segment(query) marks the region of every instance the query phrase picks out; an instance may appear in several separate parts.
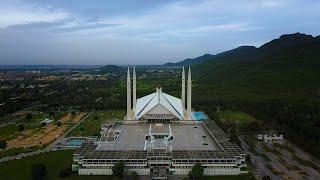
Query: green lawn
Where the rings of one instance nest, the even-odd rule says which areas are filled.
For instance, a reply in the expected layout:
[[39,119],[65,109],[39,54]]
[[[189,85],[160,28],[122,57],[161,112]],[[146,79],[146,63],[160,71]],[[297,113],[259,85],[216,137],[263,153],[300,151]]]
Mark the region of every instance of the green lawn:
[[[73,162],[73,150],[66,150],[62,151],[57,151],[38,155],[26,158],[19,160],[10,161],[2,164],[0,164],[0,179],[11,180],[27,180],[32,179],[31,174],[31,168],[32,164],[43,163],[46,167],[48,171],[48,180],[62,179],[59,176],[60,170],[65,168],[70,167]],[[88,176],[83,176],[74,175],[63,179],[68,180],[74,180],[78,179],[82,180],[88,179]],[[90,179],[94,180],[107,179],[114,179],[107,176],[90,176]]]
[[216,112],[216,114],[219,119],[230,120],[234,121],[243,122],[241,123],[246,122],[255,121],[256,119],[250,115],[246,113],[239,111],[223,110],[225,111]]
[[95,112],[89,117],[84,121],[76,128],[68,134],[69,138],[71,136],[99,136],[100,134],[100,128],[102,123],[117,119],[120,120],[122,120],[125,115],[125,112],[121,110],[109,110],[107,111],[97,111]]
[[[0,139],[8,140],[15,139],[19,133],[21,133],[24,131],[20,132],[18,130],[18,124],[10,124],[0,128]],[[31,124],[27,123],[29,124],[24,124],[24,130],[35,129],[39,128],[42,126],[39,124]]]
[[207,176],[202,179],[206,180],[253,180],[254,178],[250,175],[238,175],[236,176]]
[[49,117],[49,115],[45,113],[31,113],[32,115],[32,119],[28,120],[27,121],[25,117],[24,117],[18,122],[20,123],[40,123],[40,121],[41,121],[47,117]]
[[17,148],[13,148],[8,150],[0,150],[0,158],[8,156],[13,156],[21,153],[25,153],[37,150],[40,148],[36,147],[32,147],[26,148],[21,147]]

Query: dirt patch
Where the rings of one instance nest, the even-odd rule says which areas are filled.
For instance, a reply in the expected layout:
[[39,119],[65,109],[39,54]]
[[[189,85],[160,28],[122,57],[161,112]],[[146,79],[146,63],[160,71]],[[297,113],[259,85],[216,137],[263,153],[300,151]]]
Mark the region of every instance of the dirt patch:
[[25,131],[21,132],[21,135],[25,137],[28,136],[33,135],[31,134],[35,131],[31,129],[27,130],[23,130]]
[[46,145],[50,143],[60,136],[61,135],[68,129],[68,125],[66,123],[70,122],[75,123],[76,123],[82,119],[86,114],[87,113],[81,112],[74,116],[69,113],[65,115],[60,119],[62,124],[60,127],[55,126],[57,125],[51,124],[49,125],[37,130],[26,130],[22,132],[18,135],[16,139],[11,140],[7,142],[7,149],[15,148],[20,147],[30,147],[35,146]]
[[82,112],[78,113],[73,119],[73,123],[74,121],[75,123],[81,120],[86,114],[87,113]]
[[72,117],[71,113],[69,113],[67,114],[60,119],[61,122],[64,123],[71,120],[72,118]]
[[81,120],[86,114],[87,113],[81,112],[76,115],[74,116],[70,114],[72,113],[69,113],[62,117],[60,120],[62,123],[70,122],[75,123]]
[[67,129],[67,126],[65,125],[60,126],[62,127],[58,127],[54,125],[50,125],[35,133],[31,136],[26,138],[22,138],[22,137],[12,140],[8,141],[8,149],[20,147],[28,147],[35,146],[44,145],[48,144],[54,140],[59,136],[64,133]]

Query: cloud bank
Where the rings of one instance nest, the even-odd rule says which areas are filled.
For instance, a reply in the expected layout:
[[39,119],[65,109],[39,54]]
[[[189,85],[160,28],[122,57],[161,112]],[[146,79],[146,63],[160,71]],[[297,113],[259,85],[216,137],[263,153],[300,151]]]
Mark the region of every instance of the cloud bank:
[[248,0],[226,1],[219,0],[179,1],[172,1],[166,0],[153,2],[144,0],[136,1],[123,0],[119,1],[113,1],[93,0],[89,2],[84,0],[54,1],[48,0],[44,1],[36,0],[2,0],[0,4],[1,13],[0,20],[0,64],[160,64],[169,61],[176,61],[206,53],[213,54],[245,44],[258,46],[265,42],[285,33],[303,32],[315,35],[319,32],[320,25],[318,9],[320,9],[320,2],[311,0],[304,1],[292,0]]

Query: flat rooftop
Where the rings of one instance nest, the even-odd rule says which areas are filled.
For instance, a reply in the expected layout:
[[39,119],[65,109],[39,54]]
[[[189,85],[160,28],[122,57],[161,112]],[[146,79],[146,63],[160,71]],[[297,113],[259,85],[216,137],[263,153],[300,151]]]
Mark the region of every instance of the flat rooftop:
[[[234,159],[238,156],[243,156],[245,155],[241,149],[235,144],[229,141],[225,133],[217,126],[215,122],[211,120],[212,121],[206,121],[200,124],[195,125],[179,124],[172,124],[170,125],[174,135],[174,140],[172,141],[173,151],[156,151],[154,150],[150,151],[144,150],[145,135],[148,131],[149,124],[140,124],[140,123],[129,125],[118,125],[115,127],[123,131],[118,140],[115,144],[106,144],[97,146],[93,141],[86,141],[80,148],[76,150],[74,154],[81,156],[85,159],[136,159],[145,160],[149,157],[171,157],[175,160],[200,159],[212,160],[213,159]],[[209,145],[202,146],[205,141]],[[211,132],[207,131],[207,127]],[[205,138],[202,136],[208,136]]]
[[185,124],[171,124],[171,128],[173,135],[173,140],[171,144],[173,150],[215,150],[219,147],[215,141],[204,127],[202,124],[191,125]]
[[[173,139],[169,144],[172,148],[172,150],[215,150],[219,147],[215,141],[204,127],[202,124],[170,124],[173,137]],[[107,143],[99,144],[96,150],[100,151],[119,150],[145,150],[146,142],[146,136],[149,135],[149,130],[150,124],[125,124],[121,125],[117,125],[113,128],[121,131],[121,132],[116,142],[114,143]],[[168,132],[168,124],[161,125],[152,125],[151,131],[158,132]]]

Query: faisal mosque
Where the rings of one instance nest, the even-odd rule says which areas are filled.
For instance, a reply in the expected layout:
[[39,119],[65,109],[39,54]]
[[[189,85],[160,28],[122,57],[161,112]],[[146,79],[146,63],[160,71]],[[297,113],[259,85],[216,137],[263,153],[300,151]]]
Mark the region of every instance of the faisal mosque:
[[89,140],[82,144],[82,146],[75,151],[74,155],[72,169],[80,175],[113,175],[112,167],[116,164],[120,162],[125,165],[125,173],[129,174],[133,171],[150,179],[166,179],[175,175],[186,176],[190,172],[192,168],[196,163],[200,163],[204,169],[204,175],[237,175],[248,172],[241,169],[246,166],[244,153],[237,145],[230,141],[227,135],[218,127],[214,121],[209,119],[203,112],[192,112],[192,91],[191,70],[189,66],[186,83],[184,67],[182,69],[181,92],[181,99],[164,93],[161,87],[157,87],[153,93],[137,99],[136,94],[136,72],[133,68],[132,82],[129,67],[127,73],[127,102],[126,115],[122,121],[116,120],[101,124],[100,136],[94,140]]

